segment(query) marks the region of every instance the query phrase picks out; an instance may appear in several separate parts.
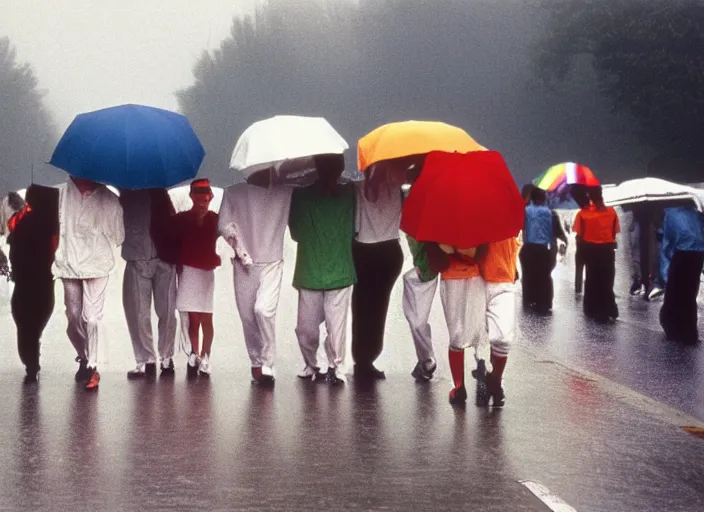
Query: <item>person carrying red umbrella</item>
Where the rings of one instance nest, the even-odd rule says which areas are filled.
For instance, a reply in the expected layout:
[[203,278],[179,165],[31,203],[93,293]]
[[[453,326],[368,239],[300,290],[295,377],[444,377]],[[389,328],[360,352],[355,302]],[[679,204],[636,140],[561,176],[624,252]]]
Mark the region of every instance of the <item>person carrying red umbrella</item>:
[[[449,397],[452,405],[466,403],[467,395],[464,380],[465,365],[464,350],[470,347],[477,347],[486,337],[486,287],[479,264],[482,257],[482,246],[518,236],[523,223],[523,200],[499,152],[479,151],[465,154],[433,152],[428,155],[420,176],[412,188],[403,210],[401,229],[416,240],[427,243],[429,261],[433,269],[441,271],[441,298],[450,337],[448,353],[453,382]],[[445,256],[439,255],[433,247],[438,247]],[[483,368],[484,360],[478,360],[479,369]],[[478,374],[484,385],[484,376]]]

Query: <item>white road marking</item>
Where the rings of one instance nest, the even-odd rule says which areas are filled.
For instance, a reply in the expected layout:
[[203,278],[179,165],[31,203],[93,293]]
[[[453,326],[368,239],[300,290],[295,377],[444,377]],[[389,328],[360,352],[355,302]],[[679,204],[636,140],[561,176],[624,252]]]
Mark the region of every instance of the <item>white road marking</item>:
[[539,499],[554,512],[576,512],[576,509],[568,504],[558,496],[550,491],[548,488],[538,483],[526,480],[522,480],[518,482],[526,487]]

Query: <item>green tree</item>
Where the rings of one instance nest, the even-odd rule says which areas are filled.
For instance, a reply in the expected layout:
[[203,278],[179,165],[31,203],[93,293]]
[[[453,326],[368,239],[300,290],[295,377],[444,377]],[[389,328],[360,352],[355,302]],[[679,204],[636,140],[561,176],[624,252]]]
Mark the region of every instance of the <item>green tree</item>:
[[704,126],[704,3],[700,0],[543,0],[542,6],[549,14],[546,31],[538,46],[537,69],[542,78],[553,86],[564,80],[580,57],[586,57],[596,73],[599,90],[610,99],[614,111],[626,113],[634,120],[636,133],[645,144],[661,156],[696,161],[704,160],[702,133]]
[[0,194],[26,187],[30,182],[32,164],[37,165],[48,160],[52,146],[56,139],[52,118],[43,102],[44,92],[38,89],[38,81],[30,65],[18,62],[15,49],[7,37],[0,39]]

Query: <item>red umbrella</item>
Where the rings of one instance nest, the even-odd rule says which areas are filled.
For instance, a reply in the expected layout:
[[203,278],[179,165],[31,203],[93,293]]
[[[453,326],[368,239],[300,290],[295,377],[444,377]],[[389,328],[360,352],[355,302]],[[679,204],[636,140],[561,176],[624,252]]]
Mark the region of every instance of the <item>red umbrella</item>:
[[460,249],[476,247],[483,244],[500,241],[517,236],[523,227],[524,213],[524,202],[502,156],[495,151],[480,151],[463,154],[455,153],[433,152],[429,153],[419,178],[412,187],[403,209],[401,230],[420,242],[435,242],[452,246]]

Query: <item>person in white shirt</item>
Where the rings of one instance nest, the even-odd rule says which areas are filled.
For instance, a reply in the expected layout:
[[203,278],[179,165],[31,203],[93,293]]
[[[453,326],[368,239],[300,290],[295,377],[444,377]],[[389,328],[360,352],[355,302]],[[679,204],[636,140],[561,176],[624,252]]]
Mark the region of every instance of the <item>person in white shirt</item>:
[[177,328],[176,305],[176,289],[177,279],[175,261],[168,261],[164,255],[160,254],[151,234],[152,218],[152,194],[160,193],[163,197],[162,201],[169,210],[162,213],[167,217],[175,213],[167,191],[163,189],[153,190],[121,191],[120,200],[124,213],[125,238],[122,248],[122,256],[126,263],[123,281],[123,306],[137,366],[127,374],[129,380],[145,377],[155,377],[157,357],[153,342],[151,305],[153,295],[155,311],[158,317],[158,354],[161,361],[161,376],[171,376],[175,373],[173,361]]
[[109,275],[116,265],[115,252],[124,240],[123,212],[118,197],[104,186],[90,181],[73,177],[59,189],[59,242],[52,271],[55,276],[63,281],[66,310],[68,325],[67,334],[77,353],[78,370],[75,377],[78,382],[86,382],[86,389],[97,389],[100,378],[97,368],[99,324],[102,319],[105,296]]
[[235,251],[233,262],[233,277],[236,302],[243,326],[245,342],[251,362],[251,371],[254,384],[274,385],[275,341],[275,320],[279,300],[283,270],[283,258],[284,236],[288,221],[293,188],[288,186],[263,187],[245,183],[240,183],[225,189],[219,213],[219,233]]
[[398,182],[387,178],[384,173],[371,169],[365,173],[365,181],[357,183],[356,239],[353,243],[353,254],[357,278],[352,297],[352,355],[355,363],[354,372],[355,377],[368,380],[385,379],[385,374],[373,365],[383,349],[385,325],[392,289],[402,270],[403,260],[399,231],[403,200],[401,187],[402,181]]

